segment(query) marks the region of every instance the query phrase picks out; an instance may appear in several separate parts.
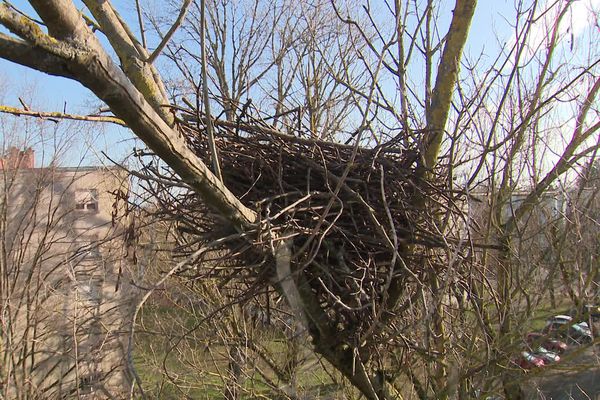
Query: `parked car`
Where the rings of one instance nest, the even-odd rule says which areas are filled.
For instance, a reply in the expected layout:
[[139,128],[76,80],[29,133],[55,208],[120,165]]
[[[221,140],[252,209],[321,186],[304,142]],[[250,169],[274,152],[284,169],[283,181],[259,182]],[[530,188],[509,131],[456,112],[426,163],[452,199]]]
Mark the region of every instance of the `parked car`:
[[535,368],[540,368],[545,366],[544,360],[527,351],[522,351],[516,361],[516,364],[521,368],[527,370]]
[[581,323],[574,324],[569,327],[567,337],[568,340],[575,344],[587,344],[592,343],[594,339],[591,330],[586,322],[579,322]]
[[594,320],[600,320],[600,305],[596,304],[585,304],[582,308],[580,312],[575,306],[569,310],[569,315],[575,316],[576,315],[581,316],[583,320],[587,320],[591,317]]
[[560,361],[560,356],[557,354],[541,346],[538,346],[533,353],[534,356],[542,359],[546,365],[552,363],[556,363]]
[[585,320],[590,319],[595,322],[600,321],[600,305],[595,305],[589,304],[584,306],[584,316]]
[[553,333],[561,331],[566,332],[568,326],[573,323],[573,318],[569,316],[565,315],[556,315],[546,321],[546,325],[542,332],[547,334],[549,333]]
[[569,343],[577,345],[592,343],[593,341],[593,334],[587,322],[573,323],[573,318],[565,315],[557,315],[547,320],[547,323],[542,332],[546,334],[565,338]]
[[525,339],[527,344],[532,345],[539,345],[552,352],[560,354],[567,350],[567,344],[561,340],[551,338],[541,333],[535,332],[531,332],[527,334]]

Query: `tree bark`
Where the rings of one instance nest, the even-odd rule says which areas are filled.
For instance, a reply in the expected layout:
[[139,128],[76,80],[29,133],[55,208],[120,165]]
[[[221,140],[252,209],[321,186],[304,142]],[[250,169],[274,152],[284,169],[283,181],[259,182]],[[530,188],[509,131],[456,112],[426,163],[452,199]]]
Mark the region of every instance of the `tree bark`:
[[440,150],[444,132],[457,79],[462,54],[476,6],[477,0],[457,0],[452,19],[447,35],[446,41],[438,68],[435,84],[432,94],[431,103],[426,116],[427,122],[426,130],[427,134],[424,141],[423,158],[423,167],[428,171],[435,167]]

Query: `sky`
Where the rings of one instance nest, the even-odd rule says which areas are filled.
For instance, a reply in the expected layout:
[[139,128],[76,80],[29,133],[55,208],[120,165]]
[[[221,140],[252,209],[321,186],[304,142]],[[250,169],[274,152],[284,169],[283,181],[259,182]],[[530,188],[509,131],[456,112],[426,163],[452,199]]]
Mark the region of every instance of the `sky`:
[[[0,59],[0,75],[16,86],[16,91],[23,90],[32,82],[44,87],[44,99],[49,107],[58,107],[62,109],[65,101],[69,110],[75,111],[87,107],[88,103],[95,99],[92,93],[80,84],[65,78],[50,76]],[[498,25],[499,16],[510,12],[512,1],[502,1],[484,0],[479,3],[471,30],[476,33],[470,37],[469,46],[475,49],[483,48],[493,44],[486,42],[490,35],[489,28]],[[12,1],[16,7],[32,14],[31,8],[25,0]],[[125,1],[115,1],[117,7],[121,12],[124,7],[118,4]],[[503,30],[501,25],[496,29]],[[489,7],[490,3],[494,6]]]
[[[50,76],[0,59],[0,84],[4,82],[2,86],[8,88],[8,93],[4,93],[2,104],[21,108],[19,98],[23,99],[31,109],[41,111],[60,111],[75,114],[88,114],[98,109],[100,103],[93,94],[79,83],[63,78]],[[61,162],[66,165],[73,166],[80,164],[91,165],[97,165],[103,162],[102,152],[110,154],[117,159],[123,159],[127,152],[133,147],[135,142],[134,137],[127,129],[111,124],[96,124],[94,131],[90,132],[86,127],[82,127],[80,135],[76,137],[77,143],[70,152],[63,154]],[[36,165],[43,166],[49,162],[48,156],[36,149]],[[5,142],[5,138],[0,137],[0,146]],[[55,130],[51,127],[47,127],[50,132]],[[59,123],[65,125],[64,121]],[[79,123],[88,125],[90,123]]]
[[[0,82],[9,88],[3,99],[5,105],[20,106],[18,97],[34,88],[35,92],[35,105],[37,109],[49,111],[65,110],[70,113],[87,113],[95,111],[100,104],[93,94],[79,83],[63,78],[50,76],[0,59]],[[514,14],[513,0],[479,0],[466,49],[466,56],[477,57],[480,53],[494,55],[499,47],[498,38],[506,38],[506,42],[512,39],[510,23]],[[109,124],[105,124],[100,128],[95,128],[92,135],[84,142],[94,150],[85,152],[86,163],[94,164],[100,161],[94,158],[103,151],[117,158],[122,157],[136,144],[128,130]],[[590,19],[590,9],[599,10],[600,0],[576,0],[570,16],[572,23],[564,26],[573,30],[573,34],[577,34],[594,23],[596,19]],[[126,0],[114,1],[118,10],[128,19],[133,18],[130,4]],[[15,6],[27,12],[31,9],[25,1],[19,0],[13,2]],[[79,162],[81,154],[73,154],[64,161],[71,164]],[[544,25],[538,24],[539,31],[532,36],[543,41]]]
[[[8,88],[7,92],[0,96],[3,105],[8,105],[20,108],[19,96],[28,102],[34,102],[32,109],[44,111],[62,111],[74,114],[87,114],[96,112],[102,104],[92,92],[79,83],[69,79],[49,75],[0,59],[0,88]],[[108,163],[102,153],[108,154],[115,160],[122,160],[135,146],[140,147],[139,141],[135,137],[128,129],[112,124],[95,124],[89,128],[90,123],[80,123],[81,131],[79,135],[69,136],[71,141],[76,142],[71,151],[67,152],[61,156],[61,162],[65,165],[71,166],[84,165],[99,165]],[[41,166],[47,164],[49,159],[46,152],[39,144],[33,147],[38,147],[36,154],[36,164]],[[16,7],[30,15],[35,15],[29,4],[22,0],[10,2]],[[118,8],[121,1],[114,2]],[[5,141],[0,137],[0,146]]]

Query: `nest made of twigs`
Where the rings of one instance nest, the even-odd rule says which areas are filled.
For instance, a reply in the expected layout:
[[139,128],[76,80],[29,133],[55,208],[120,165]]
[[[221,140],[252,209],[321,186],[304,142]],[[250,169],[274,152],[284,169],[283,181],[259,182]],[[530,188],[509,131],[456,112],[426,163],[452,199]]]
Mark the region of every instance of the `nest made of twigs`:
[[[428,235],[430,222],[414,200],[436,196],[442,190],[416,181],[420,153],[396,139],[368,148],[314,139],[305,133],[292,135],[284,134],[269,126],[255,121],[240,123],[217,121],[215,137],[224,183],[243,203],[257,212],[260,218],[251,240],[273,247],[278,240],[291,240],[295,268],[303,271],[312,290],[341,331],[353,331],[351,340],[356,340],[357,332],[367,331],[378,314],[377,309],[383,307],[390,287],[400,287],[405,279],[418,273],[410,268],[419,256],[414,249],[435,244],[435,239]],[[228,280],[263,277],[272,273],[260,268],[273,268],[254,254],[244,250],[253,246],[230,246],[217,250],[221,264],[226,263],[228,268],[210,268],[212,276],[224,273]],[[179,214],[202,216],[188,219],[187,225],[194,225],[187,233],[212,232],[219,221],[208,217],[209,212],[197,196],[186,194],[177,206]],[[211,155],[206,134],[201,125],[193,121],[179,126],[190,146],[205,163],[211,165]],[[197,247],[203,240],[192,240]]]

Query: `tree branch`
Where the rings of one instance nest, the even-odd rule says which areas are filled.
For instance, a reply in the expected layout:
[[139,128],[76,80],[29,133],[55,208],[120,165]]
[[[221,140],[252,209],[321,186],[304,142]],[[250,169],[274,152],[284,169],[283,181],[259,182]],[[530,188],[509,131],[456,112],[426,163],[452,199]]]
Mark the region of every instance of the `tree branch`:
[[[596,79],[596,81],[584,100],[576,119],[576,125],[569,143],[563,152],[560,159],[555,165],[528,195],[505,224],[504,228],[507,233],[511,233],[516,228],[518,223],[524,215],[528,213],[535,205],[537,200],[542,194],[554,181],[571,167],[574,161],[573,157],[577,148],[600,128],[600,121],[596,123],[584,131],[583,129],[587,115],[593,104],[595,98],[600,91],[600,79]],[[585,152],[574,158],[581,158]]]
[[160,54],[171,38],[182,23],[188,10],[192,0],[184,0],[184,4],[182,6],[178,16],[176,20],[173,24],[169,30],[162,39],[157,47],[147,60],[148,64],[152,64]]
[[[218,149],[215,142],[214,127],[211,114],[209,94],[208,84],[206,44],[206,4],[204,0],[201,0],[201,59],[202,89],[205,117],[205,123],[207,130],[209,148],[211,152],[213,171],[220,180],[222,179]],[[165,38],[165,39],[174,32],[173,26]],[[189,4],[189,1],[187,5],[184,4],[186,11]],[[182,8],[183,15],[179,14],[182,18],[185,13]]]
[[145,50],[137,47],[134,39],[131,38],[129,31],[122,22],[119,16],[108,1],[84,0],[84,2],[102,29],[120,60],[120,64],[128,77],[138,90],[168,124],[172,125],[174,121],[173,115],[161,105],[167,104],[168,100],[165,95],[166,92],[160,80],[150,64],[146,63],[143,59],[145,56]]
[[34,47],[28,43],[22,40],[14,38],[0,32],[0,58],[53,75],[74,79],[74,77],[63,59],[47,52],[39,48]]
[[457,0],[456,5],[439,65],[435,84],[432,94],[431,105],[426,115],[428,132],[424,142],[423,163],[426,170],[432,169],[435,165],[439,153],[450,108],[453,92],[457,79],[460,60],[477,2],[476,0]]
[[20,116],[27,116],[36,117],[44,119],[48,119],[52,118],[57,119],[63,119],[93,122],[98,122],[111,123],[125,127],[127,127],[125,122],[118,118],[107,116],[90,116],[69,114],[58,112],[53,112],[33,111],[16,108],[9,106],[0,105],[0,113],[5,113]]
[[[31,44],[49,53],[64,59],[70,59],[75,58],[76,50],[69,44],[57,40],[53,37],[44,33],[40,27],[31,20],[20,15],[10,8],[5,2],[0,5],[0,23],[22,39]],[[10,36],[3,35],[6,39]],[[83,52],[79,51],[80,55]]]
[[[256,214],[250,209],[244,206],[215,176],[205,164],[193,153],[180,133],[169,124],[169,120],[160,111],[164,103],[156,104],[161,93],[150,91],[142,94],[130,78],[123,69],[116,65],[104,50],[89,28],[82,22],[83,30],[78,32],[84,36],[61,41],[44,33],[39,26],[17,14],[4,3],[0,3],[0,23],[35,46],[52,54],[50,66],[40,65],[40,61],[31,62],[21,59],[15,61],[44,72],[57,73],[61,68],[69,72],[69,77],[78,81],[89,89],[109,106],[117,118],[123,120],[141,140],[159,156],[204,199],[207,205],[225,218],[236,228],[242,230],[248,229],[256,221]],[[9,40],[3,35],[1,42],[0,52],[7,53],[9,48],[16,47],[23,51],[23,44],[14,40]],[[153,76],[148,68],[134,71],[138,79],[152,82]],[[85,44],[83,48],[71,46],[71,41]],[[73,12],[74,7],[66,7],[67,12]],[[135,60],[127,60],[130,65]],[[95,15],[103,16],[100,11]]]
[[139,0],[135,1],[139,28],[140,30],[140,34],[142,42],[143,49],[147,49],[147,44],[145,34],[144,26],[141,7]]
[[48,31],[51,36],[57,39],[70,41],[74,39],[82,38],[87,28],[80,13],[71,0],[30,0],[32,6],[48,27]]

